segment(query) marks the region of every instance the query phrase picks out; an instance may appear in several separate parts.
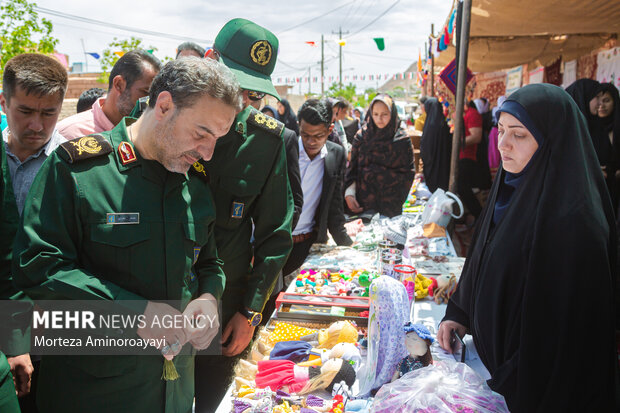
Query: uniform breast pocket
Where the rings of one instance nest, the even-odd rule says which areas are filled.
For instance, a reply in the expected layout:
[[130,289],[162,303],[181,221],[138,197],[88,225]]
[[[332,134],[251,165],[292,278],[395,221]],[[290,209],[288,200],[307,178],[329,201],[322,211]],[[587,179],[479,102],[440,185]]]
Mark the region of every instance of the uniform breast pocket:
[[250,213],[253,207],[253,202],[260,194],[262,186],[262,181],[245,178],[233,177],[221,177],[220,182],[223,190],[228,196],[226,200],[216,199],[218,219],[218,222],[224,222],[219,216],[226,216],[229,227],[234,228],[245,219]]
[[91,234],[92,248],[97,250],[91,252],[97,256],[97,267],[102,269],[100,275],[126,288],[130,288],[126,275],[139,279],[144,267],[144,262],[153,251],[149,252],[148,241],[150,237],[150,227],[145,223],[139,224],[114,225],[106,224],[91,224]]

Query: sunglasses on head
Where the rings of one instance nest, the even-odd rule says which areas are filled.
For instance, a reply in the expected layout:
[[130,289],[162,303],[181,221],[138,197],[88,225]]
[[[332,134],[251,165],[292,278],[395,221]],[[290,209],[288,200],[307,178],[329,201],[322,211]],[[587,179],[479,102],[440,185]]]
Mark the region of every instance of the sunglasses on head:
[[248,98],[253,101],[257,101],[262,99],[265,97],[266,93],[262,92],[252,91],[253,90],[248,90]]

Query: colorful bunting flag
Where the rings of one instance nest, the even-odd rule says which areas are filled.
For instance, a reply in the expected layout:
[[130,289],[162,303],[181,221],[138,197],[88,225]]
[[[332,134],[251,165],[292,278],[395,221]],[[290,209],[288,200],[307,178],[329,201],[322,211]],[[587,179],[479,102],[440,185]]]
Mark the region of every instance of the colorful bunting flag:
[[86,53],[96,59],[100,59],[100,55],[98,53],[94,52],[88,52],[90,53]]
[[374,40],[376,44],[379,51],[383,51],[385,48],[385,43],[384,38],[376,38],[372,39]]

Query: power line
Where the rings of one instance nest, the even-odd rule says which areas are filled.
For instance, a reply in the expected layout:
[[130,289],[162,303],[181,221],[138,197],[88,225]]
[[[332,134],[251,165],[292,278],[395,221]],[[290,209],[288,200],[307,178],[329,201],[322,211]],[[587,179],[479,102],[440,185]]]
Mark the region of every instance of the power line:
[[109,22],[105,22],[97,20],[65,13],[37,6],[33,8],[38,12],[76,21],[97,25],[114,28],[121,30],[153,36],[184,41],[190,40],[207,44],[212,44],[214,40],[198,39],[187,36],[181,36],[160,32],[130,27]]
[[[359,17],[360,16],[356,17],[357,13],[360,9],[362,4],[365,0],[359,0],[356,5],[357,5],[356,9],[351,13],[351,27],[353,24],[352,22],[358,19]],[[346,21],[345,24],[347,23]]]
[[295,25],[283,30],[278,32],[277,34],[279,35],[283,33],[291,30],[311,22],[321,18],[350,4],[355,2],[355,0],[352,0],[325,13],[298,24]]
[[361,53],[357,52],[347,51],[347,54],[351,54],[355,55],[371,57],[373,58],[386,59],[399,60],[411,62],[416,61],[411,59],[406,58],[402,58],[385,56],[378,56],[365,53]]
[[402,0],[397,0],[383,12],[380,14],[366,25],[354,33],[347,37],[349,39],[353,37],[361,32],[378,20],[386,14]]

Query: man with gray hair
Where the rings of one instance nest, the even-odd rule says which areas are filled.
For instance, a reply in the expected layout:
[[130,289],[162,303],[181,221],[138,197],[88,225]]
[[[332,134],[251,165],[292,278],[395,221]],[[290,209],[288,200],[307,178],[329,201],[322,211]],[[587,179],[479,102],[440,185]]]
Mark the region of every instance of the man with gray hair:
[[[222,63],[191,57],[169,62],[153,80],[148,107],[139,120],[125,118],[111,131],[79,138],[61,145],[43,166],[33,184],[31,193],[38,194],[27,198],[22,228],[17,232],[13,265],[14,283],[34,299],[112,300],[131,307],[146,321],[136,332],[143,339],[165,340],[165,345],[159,344],[162,355],[122,356],[91,356],[66,354],[52,357],[43,356],[38,385],[37,404],[47,412],[123,411],[140,412],[190,412],[194,395],[194,356],[178,354],[185,348],[206,349],[218,331],[217,304],[225,288],[222,262],[217,256],[214,236],[215,208],[204,169],[192,165],[200,159],[210,160],[217,139],[228,132],[240,106],[240,88],[232,73]],[[192,328],[174,323],[151,330],[153,320],[180,315],[216,319],[214,324]],[[164,370],[164,360],[172,360],[180,377],[175,380]],[[155,301],[175,300],[175,305]]]

